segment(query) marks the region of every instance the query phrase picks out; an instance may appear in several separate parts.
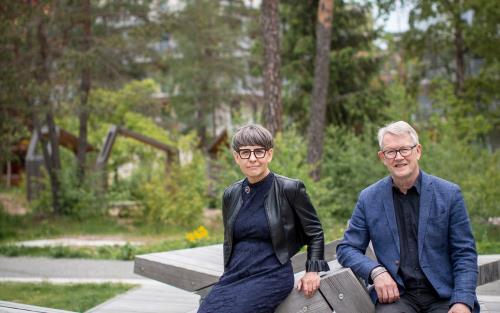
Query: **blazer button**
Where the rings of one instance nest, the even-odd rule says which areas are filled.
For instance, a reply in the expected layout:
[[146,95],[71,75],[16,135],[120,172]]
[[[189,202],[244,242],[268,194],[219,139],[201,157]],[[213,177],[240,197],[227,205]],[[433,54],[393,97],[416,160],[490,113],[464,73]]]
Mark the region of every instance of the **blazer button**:
[[399,260],[395,260],[394,262],[397,266],[398,264],[399,266],[400,262]]

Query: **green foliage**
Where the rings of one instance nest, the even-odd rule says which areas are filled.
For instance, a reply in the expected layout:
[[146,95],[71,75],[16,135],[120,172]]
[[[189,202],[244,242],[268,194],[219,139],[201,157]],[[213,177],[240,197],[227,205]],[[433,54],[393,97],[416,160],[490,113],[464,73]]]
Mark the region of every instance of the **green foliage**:
[[[229,104],[237,99],[236,91],[246,84],[245,59],[238,56],[247,54],[242,45],[245,25],[244,17],[246,8],[242,1],[231,1],[227,3],[209,0],[188,0],[180,11],[166,12],[161,16],[162,30],[167,31],[175,41],[175,46],[167,50],[162,63],[164,71],[159,78],[167,92],[171,95],[170,100],[177,116],[181,119],[188,130],[197,129],[202,145],[206,144],[205,139],[211,126],[215,128],[213,122],[216,111],[223,103]],[[217,135],[210,131],[212,137]]]
[[378,146],[374,130],[367,128],[363,134],[358,136],[351,131],[344,128],[330,126],[327,130],[325,141],[325,148],[322,166],[322,176],[325,181],[326,188],[329,192],[321,195],[321,201],[327,204],[328,210],[328,217],[333,217],[346,219],[350,216],[358,197],[360,191],[386,175],[385,169],[377,157]]
[[11,226],[15,225],[19,225],[21,218],[22,217],[10,215],[5,212],[3,207],[0,202],[0,241],[13,237],[16,234],[16,230]]
[[[100,180],[96,173],[87,175],[83,185],[78,182],[76,171],[76,161],[71,152],[61,150],[62,164],[62,168],[59,173],[60,187],[60,204],[63,215],[70,215],[79,218],[83,218],[100,215],[105,211],[106,205],[106,200],[103,194],[99,192]],[[48,175],[44,174],[39,181],[42,186],[42,188],[37,199],[33,201],[32,207],[36,213],[45,215],[52,213],[52,197]]]
[[[384,105],[382,89],[377,76],[380,60],[379,52],[373,42],[378,34],[372,25],[370,3],[335,1],[333,14],[331,50],[330,57],[330,77],[327,100],[327,112],[326,121],[327,125],[343,125],[360,131],[367,120],[373,121],[380,118],[380,107]],[[280,4],[280,16],[283,30],[281,45],[282,69],[282,76],[286,79],[283,85],[283,99],[284,109],[289,120],[303,130],[307,128],[308,115],[312,100],[311,96],[313,88],[314,63],[316,47],[315,28],[317,17],[318,0],[312,1],[289,0]]]
[[[150,79],[139,81],[132,81],[119,90],[99,89],[95,90],[91,98],[91,102],[96,108],[96,114],[90,119],[90,125],[96,130],[89,135],[89,141],[96,146],[100,146],[112,123],[121,126],[152,138],[168,145],[173,145],[173,141],[170,137],[169,133],[155,123],[152,116],[158,116],[161,112],[161,106],[152,99],[152,94],[159,91],[159,87],[157,83]],[[136,155],[143,159],[149,160],[157,155],[158,150],[131,139],[119,137],[115,144],[110,159],[111,168],[126,161],[130,161],[132,155]]]
[[84,312],[111,298],[128,290],[135,286],[128,284],[113,284],[109,283],[97,284],[70,284],[58,285],[47,283],[29,283],[7,282],[2,282],[0,285],[0,299],[7,301],[39,306],[80,312]]
[[[178,145],[187,160],[172,164],[168,173],[164,174],[160,171],[151,174],[151,178],[144,180],[146,177],[136,178],[139,183],[135,195],[142,201],[145,208],[144,213],[145,220],[152,224],[162,224],[192,226],[198,223],[203,209],[207,205],[206,196],[206,172],[204,159],[200,152],[195,149],[196,140],[193,134],[191,134],[180,138]],[[147,165],[151,167],[151,163]]]
[[91,94],[90,102],[96,115],[91,117],[91,125],[96,125],[103,121],[110,123],[127,126],[130,121],[127,118],[127,113],[132,112],[140,113],[146,116],[152,117],[162,113],[161,106],[152,96],[155,92],[161,91],[158,83],[151,79],[133,80],[126,84],[120,89],[115,90],[111,89],[97,88]]
[[497,187],[500,182],[500,152],[492,153],[476,145],[471,145],[462,137],[457,136],[453,134],[447,134],[435,129],[428,130],[420,133],[423,150],[423,154],[421,164],[422,169],[432,174],[451,181],[458,184],[461,188],[468,207],[469,215],[476,218],[480,218],[484,221],[489,217],[497,215],[500,198]]

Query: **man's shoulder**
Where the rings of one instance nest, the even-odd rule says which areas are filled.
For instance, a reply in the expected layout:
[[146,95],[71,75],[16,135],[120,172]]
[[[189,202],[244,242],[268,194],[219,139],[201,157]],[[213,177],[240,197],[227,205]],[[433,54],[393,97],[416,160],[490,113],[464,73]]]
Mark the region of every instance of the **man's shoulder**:
[[435,188],[447,190],[456,190],[460,188],[457,184],[437,176],[432,175],[424,172],[422,172],[422,176],[423,180],[422,183],[427,185],[428,184],[432,184]]
[[375,196],[380,195],[381,191],[389,185],[391,184],[391,180],[390,176],[387,176],[383,178],[370,185],[361,191],[360,196],[362,198],[366,197],[370,198]]

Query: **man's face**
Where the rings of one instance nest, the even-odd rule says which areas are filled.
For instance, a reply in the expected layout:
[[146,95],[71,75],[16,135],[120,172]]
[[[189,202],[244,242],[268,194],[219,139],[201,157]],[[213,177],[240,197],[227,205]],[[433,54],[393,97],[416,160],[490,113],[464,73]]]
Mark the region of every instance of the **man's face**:
[[[235,161],[239,166],[242,172],[248,179],[252,183],[257,182],[264,178],[269,172],[268,166],[272,159],[273,149],[265,151],[264,147],[260,146],[244,146],[239,148],[239,153],[233,151],[233,154]],[[265,152],[264,157],[260,158],[264,149]],[[248,155],[249,152],[249,158],[246,158]]]
[[[387,168],[394,179],[416,179],[419,174],[419,168],[418,161],[421,156],[421,145],[419,144],[415,145],[409,134],[397,135],[387,133],[383,138],[382,143],[383,151],[378,152],[379,157]],[[393,158],[385,156],[384,154],[394,154],[395,150],[399,150]],[[400,153],[402,148],[408,155],[404,156]]]

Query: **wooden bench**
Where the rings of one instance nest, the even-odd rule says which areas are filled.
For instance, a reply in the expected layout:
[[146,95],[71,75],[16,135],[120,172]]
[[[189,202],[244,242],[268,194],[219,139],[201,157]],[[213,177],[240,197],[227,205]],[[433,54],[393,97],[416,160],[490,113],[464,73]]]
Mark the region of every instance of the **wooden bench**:
[[47,313],[76,313],[76,312],[61,310],[29,305],[14,303],[15,302],[0,301],[0,312],[3,313],[24,313],[28,312]]
[[[134,268],[135,273],[176,287],[199,294],[203,297],[207,294],[212,285],[216,283],[223,272],[222,244],[203,247],[142,255],[136,256]],[[336,261],[336,247],[339,241],[334,241],[325,245],[325,259],[329,261],[330,271],[322,274],[320,289],[312,298],[307,299],[295,289],[291,293],[283,303],[277,308],[276,312],[281,313],[323,312],[350,313],[374,313],[374,307],[363,282],[355,276],[351,270],[343,267]],[[500,279],[500,255],[479,256],[478,265],[479,269],[478,286],[483,284]],[[294,269],[296,281],[303,276],[304,266],[307,257],[305,252],[292,257],[292,264]],[[370,257],[375,258],[371,248],[366,252]]]

